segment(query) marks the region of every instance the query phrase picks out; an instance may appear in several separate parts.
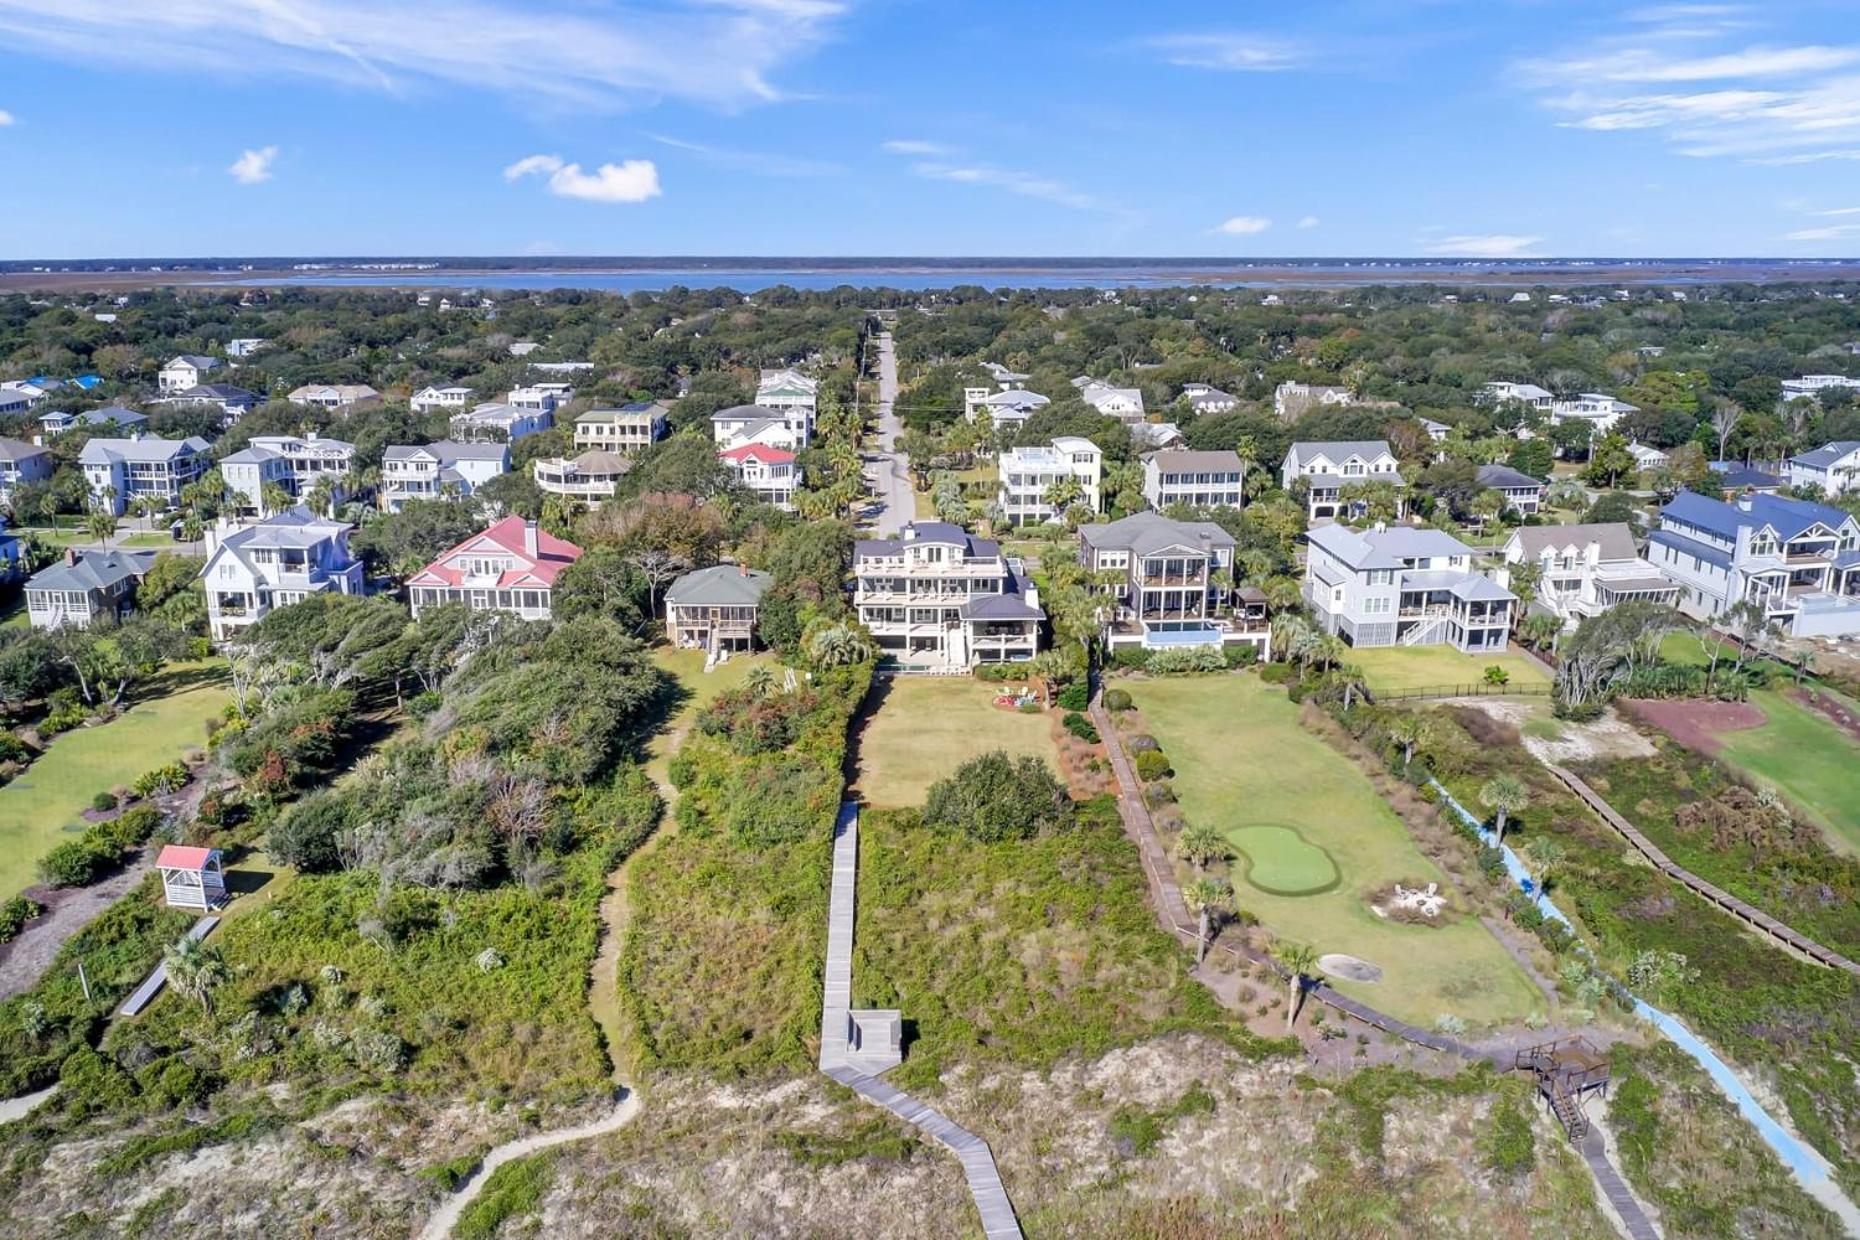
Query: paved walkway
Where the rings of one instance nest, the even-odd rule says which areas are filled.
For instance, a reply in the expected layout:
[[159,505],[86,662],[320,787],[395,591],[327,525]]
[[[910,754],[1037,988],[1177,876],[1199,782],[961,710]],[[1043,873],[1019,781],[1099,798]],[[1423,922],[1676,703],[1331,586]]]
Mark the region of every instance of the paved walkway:
[[856,895],[858,816],[857,803],[843,803],[834,830],[833,862],[819,1067],[825,1074],[930,1136],[958,1156],[989,1240],[1020,1240],[1022,1233],[987,1143],[929,1106],[852,1064],[848,1042]]
[[1587,783],[1565,768],[1546,762],[1545,766],[1656,868],[1717,906],[1814,962],[1860,976],[1860,964],[1824,946],[1704,879],[1678,866],[1655,844],[1617,812]]

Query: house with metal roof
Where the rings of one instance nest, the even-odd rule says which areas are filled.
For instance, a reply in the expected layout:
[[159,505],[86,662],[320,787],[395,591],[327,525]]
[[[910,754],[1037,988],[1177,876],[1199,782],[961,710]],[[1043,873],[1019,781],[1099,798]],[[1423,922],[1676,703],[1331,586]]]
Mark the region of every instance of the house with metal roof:
[[172,440],[136,433],[127,438],[95,438],[88,440],[78,458],[95,503],[105,503],[120,517],[135,500],[147,498],[167,507],[178,503],[181,489],[196,480],[209,469],[209,443],[200,437]]
[[1226,449],[1213,451],[1173,450],[1153,452],[1142,456],[1144,477],[1143,496],[1153,509],[1162,510],[1177,505],[1198,509],[1240,506],[1243,501],[1243,464],[1236,451]]
[[146,427],[148,419],[144,414],[119,406],[110,406],[97,409],[77,412],[57,411],[46,413],[38,419],[43,438],[50,439],[72,429],[97,430],[115,430],[123,432],[132,432]]
[[158,384],[163,395],[197,386],[207,381],[210,373],[221,365],[220,360],[208,356],[183,354],[175,357],[163,365],[158,373]]
[[0,503],[10,503],[15,489],[23,483],[43,482],[49,480],[54,470],[52,454],[43,447],[15,439],[0,437]]
[[1680,587],[1639,554],[1632,530],[1625,522],[1555,526],[1532,526],[1515,529],[1501,551],[1506,567],[1499,572],[1501,584],[1510,585],[1512,571],[1519,566],[1535,566],[1538,571],[1534,605],[1554,614],[1571,624],[1632,599],[1670,605],[1676,602]]
[[714,444],[722,450],[755,442],[796,452],[806,447],[811,436],[812,414],[804,409],[793,407],[781,409],[752,404],[734,406],[718,411],[711,416]]
[[1828,505],[1764,494],[1744,494],[1731,501],[1715,500],[1683,490],[1663,507],[1648,544],[1647,558],[1680,588],[1677,607],[1696,618],[1714,618],[1745,600],[1760,605],[1772,621],[1792,636],[1839,636],[1860,633],[1860,524],[1849,514]]
[[1323,630],[1357,647],[1449,644],[1467,654],[1505,649],[1518,600],[1513,593],[1472,569],[1473,550],[1443,531],[1407,527],[1379,528],[1359,533],[1339,524],[1310,529],[1303,593]]
[[1250,644],[1257,648],[1262,659],[1268,656],[1270,635],[1263,594],[1234,588],[1233,576],[1235,539],[1213,522],[1175,520],[1154,512],[1143,512],[1115,521],[1080,527],[1081,561],[1095,573],[1117,574],[1118,581],[1110,590],[1115,605],[1106,620],[1105,639],[1110,648],[1162,649],[1177,646]]
[[1018,387],[1005,388],[994,393],[983,387],[964,388],[965,421],[972,422],[986,416],[995,429],[1019,424],[1050,403],[1049,397]]
[[294,604],[318,593],[363,594],[364,566],[350,551],[348,540],[352,525],[323,518],[302,507],[293,507],[252,523],[220,521],[207,534],[208,555],[200,576],[206,597],[210,631],[214,642],[226,642],[277,608]]
[[101,616],[120,617],[132,609],[136,588],[156,557],[157,552],[116,549],[77,550],[68,548],[60,561],[40,571],[27,581],[25,591],[30,626],[46,629],[68,626],[86,628]]
[[941,521],[908,522],[898,538],[858,540],[854,550],[855,609],[884,654],[907,665],[955,669],[979,663],[1030,659],[1038,649],[1044,613],[1039,607],[1037,591],[1018,563],[1005,558],[998,542],[973,536],[958,526]]
[[744,651],[752,649],[761,599],[773,580],[769,573],[734,564],[721,564],[680,576],[665,592],[666,633],[676,647],[711,651]]
[[1387,483],[1397,489],[1396,516],[1402,516],[1406,500],[1401,493],[1406,487],[1396,459],[1386,440],[1364,441],[1294,442],[1281,465],[1281,485],[1290,492],[1301,478],[1307,485],[1308,518],[1312,520],[1360,515],[1363,504],[1347,500],[1342,495],[1344,488],[1357,484]]
[[1791,487],[1817,486],[1824,495],[1833,496],[1843,494],[1860,486],[1860,440],[1832,441],[1817,449],[1791,457],[1787,462],[1787,480]]
[[503,443],[474,443],[442,441],[421,445],[396,445],[385,448],[376,497],[381,510],[398,514],[410,500],[432,501],[452,496],[462,498],[470,496],[476,488],[509,470],[509,447]]
[[1494,463],[1480,466],[1476,471],[1475,481],[1479,487],[1497,491],[1507,507],[1524,516],[1540,512],[1546,488],[1545,483],[1507,465]]

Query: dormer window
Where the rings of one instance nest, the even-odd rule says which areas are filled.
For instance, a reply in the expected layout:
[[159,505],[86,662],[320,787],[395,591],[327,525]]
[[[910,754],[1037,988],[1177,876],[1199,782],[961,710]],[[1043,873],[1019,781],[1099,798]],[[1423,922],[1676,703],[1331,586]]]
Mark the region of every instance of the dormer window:
[[1760,556],[1773,555],[1777,553],[1777,542],[1773,533],[1768,528],[1757,531],[1752,535],[1749,546],[1751,554]]

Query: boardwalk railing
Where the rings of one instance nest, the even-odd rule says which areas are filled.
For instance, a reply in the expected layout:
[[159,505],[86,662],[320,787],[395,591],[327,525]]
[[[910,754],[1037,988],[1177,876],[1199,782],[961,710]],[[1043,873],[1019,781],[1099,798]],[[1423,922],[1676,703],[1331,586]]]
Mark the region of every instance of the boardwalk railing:
[[1549,696],[1552,691],[1550,686],[1541,684],[1523,685],[1496,685],[1484,682],[1465,684],[1428,686],[1386,691],[1370,687],[1371,696],[1378,702],[1466,697],[1499,696]]
[[1656,868],[1713,904],[1817,963],[1860,976],[1860,965],[1800,933],[1784,923],[1674,863],[1662,850],[1616,811],[1591,787],[1570,770],[1545,762],[1546,767]]

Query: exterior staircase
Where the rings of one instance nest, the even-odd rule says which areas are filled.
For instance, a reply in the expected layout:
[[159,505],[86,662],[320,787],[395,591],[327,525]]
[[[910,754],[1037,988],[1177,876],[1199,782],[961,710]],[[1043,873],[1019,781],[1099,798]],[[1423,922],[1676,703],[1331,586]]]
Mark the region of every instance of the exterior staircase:
[[1402,646],[1411,646],[1428,643],[1437,636],[1447,623],[1446,616],[1435,615],[1424,617],[1399,639]]

